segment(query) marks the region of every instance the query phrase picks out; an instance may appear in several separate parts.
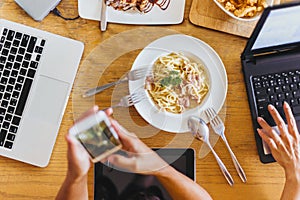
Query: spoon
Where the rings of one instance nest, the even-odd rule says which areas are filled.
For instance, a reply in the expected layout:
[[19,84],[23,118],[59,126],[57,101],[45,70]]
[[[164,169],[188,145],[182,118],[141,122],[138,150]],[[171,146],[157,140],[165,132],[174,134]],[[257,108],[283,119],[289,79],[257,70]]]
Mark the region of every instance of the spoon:
[[221,171],[226,179],[230,186],[233,186],[234,182],[230,174],[225,166],[217,154],[214,150],[209,141],[209,129],[205,122],[200,118],[193,116],[191,116],[188,120],[188,126],[192,133],[194,137],[202,141],[207,144],[207,145],[212,152],[219,166]]

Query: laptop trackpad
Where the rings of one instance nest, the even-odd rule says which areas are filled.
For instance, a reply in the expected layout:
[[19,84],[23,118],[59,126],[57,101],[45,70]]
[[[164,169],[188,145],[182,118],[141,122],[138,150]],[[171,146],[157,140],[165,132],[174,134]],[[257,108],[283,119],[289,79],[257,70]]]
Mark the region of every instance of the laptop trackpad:
[[31,101],[29,112],[30,118],[35,120],[48,122],[46,124],[53,124],[57,125],[61,118],[63,114],[63,110],[65,106],[67,98],[69,88],[69,84],[58,80],[43,76],[39,76],[32,100]]

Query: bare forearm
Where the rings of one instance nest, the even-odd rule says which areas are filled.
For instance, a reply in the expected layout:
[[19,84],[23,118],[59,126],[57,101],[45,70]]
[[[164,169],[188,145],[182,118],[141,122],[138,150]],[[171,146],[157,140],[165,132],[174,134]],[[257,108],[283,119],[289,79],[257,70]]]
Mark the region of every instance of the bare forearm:
[[281,200],[296,200],[300,199],[300,181],[296,174],[294,174],[294,175],[290,177],[291,176],[286,176],[286,181],[283,192],[282,193]]
[[208,193],[199,185],[193,181],[170,166],[168,166],[156,173],[155,175],[169,193],[174,200],[178,199],[193,200],[195,199],[200,200],[208,200],[212,199]]
[[76,180],[72,179],[67,176],[57,195],[56,200],[75,200],[73,199],[87,200],[88,198],[87,180],[87,176],[84,177]]

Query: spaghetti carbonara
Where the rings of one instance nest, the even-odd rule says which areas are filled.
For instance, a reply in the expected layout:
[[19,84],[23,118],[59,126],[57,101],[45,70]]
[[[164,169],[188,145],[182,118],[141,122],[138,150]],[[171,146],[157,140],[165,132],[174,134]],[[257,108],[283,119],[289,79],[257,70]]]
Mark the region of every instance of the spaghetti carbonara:
[[183,55],[179,53],[171,53],[164,56],[159,57],[155,62],[153,67],[152,74],[146,78],[146,89],[156,105],[157,104],[160,109],[169,112],[178,114],[183,112],[187,109],[193,108],[199,105],[207,94],[209,90],[208,78],[201,63],[192,62],[192,61]]

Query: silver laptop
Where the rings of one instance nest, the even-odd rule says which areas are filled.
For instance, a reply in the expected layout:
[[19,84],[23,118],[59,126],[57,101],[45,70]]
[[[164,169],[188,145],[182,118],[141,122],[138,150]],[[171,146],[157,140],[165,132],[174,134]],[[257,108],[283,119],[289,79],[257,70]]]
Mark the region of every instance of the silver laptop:
[[52,151],[71,89],[73,84],[83,51],[84,46],[81,42],[66,38],[9,21],[0,19],[0,155],[14,159],[37,166],[44,167],[48,165]]

